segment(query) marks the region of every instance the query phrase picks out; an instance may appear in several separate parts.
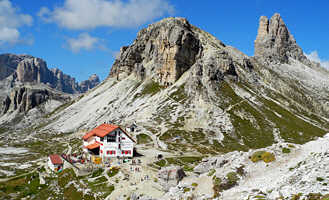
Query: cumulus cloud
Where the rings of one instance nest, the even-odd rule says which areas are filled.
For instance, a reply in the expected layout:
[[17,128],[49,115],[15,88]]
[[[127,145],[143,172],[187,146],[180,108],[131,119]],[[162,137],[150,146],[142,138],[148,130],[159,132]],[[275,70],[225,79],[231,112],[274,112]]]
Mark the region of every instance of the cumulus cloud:
[[18,29],[22,26],[27,25],[29,26],[32,25],[33,20],[31,16],[26,14],[20,14],[18,8],[13,7],[10,1],[8,0],[0,0],[0,45],[8,43],[9,44],[13,44],[18,42],[22,42],[20,39],[20,33]]
[[41,18],[49,22],[53,22],[65,28],[79,30],[86,29],[90,29],[98,27],[135,27],[161,16],[173,12],[173,7],[165,0],[126,0],[128,1],[120,0],[66,0],[62,6],[54,8],[52,11],[47,8],[41,8],[38,14]]
[[321,66],[329,70],[329,60],[324,60],[320,58],[317,51],[313,51],[309,54],[305,54],[305,55],[309,60],[320,63]]
[[75,53],[76,53],[82,50],[91,50],[95,48],[101,48],[102,50],[102,46],[100,44],[100,40],[99,38],[90,36],[88,33],[82,33],[76,38],[68,38],[67,41],[68,48]]

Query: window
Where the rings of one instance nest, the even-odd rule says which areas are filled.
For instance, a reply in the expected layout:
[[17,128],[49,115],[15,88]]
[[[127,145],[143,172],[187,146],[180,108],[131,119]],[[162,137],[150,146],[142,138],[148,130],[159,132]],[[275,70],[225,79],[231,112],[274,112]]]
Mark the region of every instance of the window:
[[100,140],[102,143],[104,141],[104,137],[101,137]]
[[110,151],[107,151],[107,154],[110,154]]
[[124,154],[124,151],[122,149],[122,154]]
[[100,150],[101,155],[103,152],[103,150]]
[[108,154],[113,155],[115,155],[116,152],[114,150],[110,150],[109,149]]
[[107,134],[107,142],[116,142],[116,133],[114,132],[112,134],[111,132],[108,136]]
[[123,140],[125,140],[125,137],[120,138]]

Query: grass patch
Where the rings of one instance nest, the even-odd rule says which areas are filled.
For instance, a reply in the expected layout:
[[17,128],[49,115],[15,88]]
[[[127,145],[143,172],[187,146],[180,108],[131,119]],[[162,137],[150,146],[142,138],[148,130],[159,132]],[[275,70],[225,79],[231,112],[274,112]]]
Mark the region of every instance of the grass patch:
[[61,143],[56,143],[56,145],[49,145],[53,143],[48,140],[39,140],[37,141],[30,142],[28,143],[23,143],[15,146],[20,147],[22,147],[30,149],[33,152],[38,153],[44,156],[48,156],[50,154],[59,154],[63,152],[67,147],[65,144]]
[[151,137],[147,135],[142,133],[142,134],[137,135],[137,143],[140,144],[144,144],[152,142],[152,141]]
[[218,95],[219,95],[225,98],[226,100],[224,103],[223,101],[224,105],[222,106],[226,107],[232,104],[234,104],[239,102],[243,99],[240,96],[236,95],[235,91],[234,91],[230,85],[230,84],[225,81],[222,81],[220,87],[220,89]]
[[236,185],[239,179],[239,178],[236,172],[229,172],[226,176],[228,182],[227,183],[231,185]]
[[108,175],[109,177],[113,177],[119,173],[119,168],[118,167],[114,167],[108,171]]
[[100,168],[98,169],[97,169],[94,171],[93,172],[91,175],[92,179],[93,178],[100,176],[104,171],[104,169]]
[[0,127],[0,134],[4,133],[8,131],[9,131],[9,129],[5,127]]
[[1,182],[0,185],[0,196],[4,199],[11,199],[13,198],[9,195],[14,193],[17,194],[17,199],[21,199],[30,196],[35,196],[42,191],[46,189],[47,185],[40,185],[40,181],[38,173],[32,173],[22,177],[18,177],[14,179],[10,180],[6,182]]
[[238,174],[235,172],[229,172],[226,176],[224,180],[221,179],[215,176],[213,178],[213,182],[214,198],[218,197],[221,191],[227,190],[237,185],[239,180]]
[[163,167],[171,165],[175,165],[183,167],[184,171],[193,171],[195,165],[196,165],[201,162],[201,161],[203,157],[172,157],[170,158],[166,158],[158,161],[154,163],[153,164],[160,167]]
[[184,189],[184,193],[188,192],[192,189],[190,188],[189,188],[185,187]]
[[[281,137],[287,142],[301,144],[308,142],[316,137],[320,137],[324,135],[326,131],[311,124],[299,118],[293,113],[283,108],[279,105],[271,101],[264,99],[262,99],[264,106],[262,110],[266,115],[267,118],[276,124],[277,128],[279,128]],[[279,113],[282,117],[277,116],[274,112]]]
[[184,89],[185,85],[184,83],[183,85],[179,86],[176,91],[170,94],[170,97],[176,101],[182,103],[184,103],[188,98],[187,94],[186,94]]
[[150,95],[152,96],[160,91],[162,91],[160,90],[164,87],[162,86],[160,86],[159,83],[152,81],[146,84],[141,92],[142,97],[143,96],[146,95]]
[[283,149],[282,147],[282,153],[283,153],[287,154],[291,152],[292,151],[288,148],[284,147]]
[[215,169],[211,169],[208,174],[208,176],[210,176],[215,175],[213,174],[217,171]]
[[212,197],[216,198],[219,197],[220,192],[224,191],[223,190],[221,187],[222,180],[219,178],[215,176],[214,176],[212,180],[213,180],[213,184],[214,196]]
[[274,161],[275,161],[275,155],[272,153],[264,151],[258,151],[254,152],[250,158],[252,162],[265,161],[263,162],[268,163]]
[[160,167],[164,167],[166,164],[166,160],[162,159],[154,163],[155,164]]
[[199,185],[196,183],[192,183],[191,186],[196,187]]
[[[238,139],[242,139],[244,144],[249,148],[261,148],[272,145],[274,141],[273,133],[273,129],[266,120],[262,113],[247,102],[243,102],[231,109],[229,112],[234,128],[234,131],[238,138]],[[242,118],[242,117],[236,114],[242,112],[246,114],[254,120],[251,120],[246,118]]]

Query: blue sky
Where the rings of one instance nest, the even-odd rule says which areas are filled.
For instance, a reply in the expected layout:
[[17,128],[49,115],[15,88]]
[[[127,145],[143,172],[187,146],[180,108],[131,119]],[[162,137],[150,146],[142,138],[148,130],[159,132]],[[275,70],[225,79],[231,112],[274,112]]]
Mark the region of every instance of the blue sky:
[[131,44],[139,30],[151,23],[168,16],[177,16],[186,17],[191,23],[212,34],[226,44],[237,48],[248,55],[253,56],[253,43],[256,37],[259,17],[263,15],[270,17],[276,12],[280,13],[297,42],[312,59],[322,62],[323,66],[329,67],[329,1],[325,0],[314,1],[298,0],[278,0],[269,2],[265,0],[239,0],[226,1],[206,0],[202,1],[190,0],[181,0],[177,1],[169,0],[50,0],[46,1],[0,0],[0,53],[6,53],[29,54],[44,59],[48,64],[49,68],[56,67],[80,81],[88,78],[91,74],[95,73],[103,79],[107,76],[114,61],[115,57],[121,46]]

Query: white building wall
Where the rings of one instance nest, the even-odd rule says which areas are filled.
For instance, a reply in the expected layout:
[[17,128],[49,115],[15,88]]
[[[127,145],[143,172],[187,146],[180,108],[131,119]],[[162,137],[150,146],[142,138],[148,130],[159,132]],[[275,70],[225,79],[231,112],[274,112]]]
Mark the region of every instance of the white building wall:
[[48,157],[48,166],[53,172],[55,169],[55,167],[51,161],[50,157]]
[[[105,157],[118,157],[116,156],[125,157],[132,157],[133,155],[133,151],[134,143],[122,130],[118,129],[115,129],[117,130],[113,131],[117,133],[116,142],[107,142],[107,137],[104,138],[103,145],[101,145],[103,154],[102,156]],[[130,151],[130,154],[125,154],[125,151]],[[115,154],[111,154],[110,150],[111,152],[115,151]],[[124,139],[124,140],[122,139],[123,137]],[[120,145],[120,149],[119,147]]]

